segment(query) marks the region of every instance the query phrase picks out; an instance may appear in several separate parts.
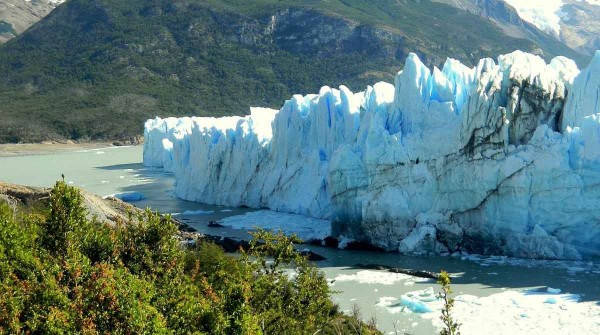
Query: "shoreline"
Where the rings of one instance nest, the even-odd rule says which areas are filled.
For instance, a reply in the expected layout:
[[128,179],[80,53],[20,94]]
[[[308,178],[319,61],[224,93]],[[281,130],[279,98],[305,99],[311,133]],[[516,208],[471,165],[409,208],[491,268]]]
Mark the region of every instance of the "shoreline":
[[51,154],[72,152],[84,150],[92,150],[110,148],[124,147],[128,145],[114,145],[115,142],[103,141],[94,142],[93,140],[89,142],[46,142],[36,143],[0,144],[0,157],[14,157],[19,156],[42,155]]

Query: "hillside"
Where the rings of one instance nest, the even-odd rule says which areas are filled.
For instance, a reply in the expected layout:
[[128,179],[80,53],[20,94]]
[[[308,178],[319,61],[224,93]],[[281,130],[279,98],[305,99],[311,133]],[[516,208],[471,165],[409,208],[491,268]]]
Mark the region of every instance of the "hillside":
[[568,47],[586,55],[593,55],[600,47],[600,2],[596,0],[530,0],[526,1],[520,0],[435,0],[482,16],[489,19],[510,36],[522,37],[530,39],[541,44],[561,42]]
[[64,2],[64,0],[4,0],[0,2],[0,44],[1,44],[13,38],[27,29],[32,25],[40,20],[53,10],[60,3]]
[[249,105],[275,107],[295,93],[315,93],[323,85],[337,86],[345,83],[351,90],[360,90],[379,80],[391,81],[410,51],[415,52],[430,66],[441,64],[449,55],[471,65],[482,57],[491,57],[517,49],[542,53],[547,58],[561,54],[581,61],[584,57],[559,43],[535,43],[528,39],[511,37],[489,20],[449,5],[430,1],[290,0],[174,0],[71,0],[57,8],[26,32],[0,47],[0,119],[0,142],[27,142],[54,139],[128,139],[142,133],[142,121],[153,116],[176,115],[216,116],[247,113]]

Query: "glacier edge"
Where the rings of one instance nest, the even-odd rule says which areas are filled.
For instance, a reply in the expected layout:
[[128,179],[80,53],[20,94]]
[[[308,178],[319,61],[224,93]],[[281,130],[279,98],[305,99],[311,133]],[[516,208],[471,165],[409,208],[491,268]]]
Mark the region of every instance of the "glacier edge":
[[518,51],[493,59],[482,59],[473,69],[449,58],[442,68],[429,70],[414,53],[408,57],[405,67],[396,77],[394,85],[380,82],[357,94],[342,86],[338,89],[323,87],[318,94],[303,96],[295,95],[279,110],[253,107],[246,117],[151,119],[145,123],[144,162],[145,166],[162,167],[176,176],[176,196],[188,200],[233,206],[267,207],[273,210],[332,220],[332,234],[369,242],[385,249],[411,253],[464,251],[534,258],[578,259],[600,257],[600,50],[586,69],[580,71],[572,60],[559,56],[547,64],[540,57]]

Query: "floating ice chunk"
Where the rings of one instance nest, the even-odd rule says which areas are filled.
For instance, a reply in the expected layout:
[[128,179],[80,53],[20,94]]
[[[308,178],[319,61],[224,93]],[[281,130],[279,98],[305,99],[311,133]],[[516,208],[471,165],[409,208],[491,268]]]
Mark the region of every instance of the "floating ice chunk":
[[340,282],[355,281],[361,284],[371,284],[392,285],[398,282],[410,280],[414,283],[415,277],[403,274],[387,272],[387,271],[362,270],[352,274],[346,274],[338,275],[334,280]]
[[398,298],[392,297],[380,297],[375,305],[375,306],[383,308],[385,308],[389,313],[394,314],[401,313],[405,307],[400,304],[399,305]]
[[245,213],[244,215],[235,215],[224,218],[218,223],[236,229],[252,230],[258,228],[274,231],[280,231],[288,235],[295,234],[301,239],[305,241],[316,240],[321,240],[331,235],[330,221],[312,218],[299,215],[276,212],[272,211],[263,210]]
[[561,289],[554,288],[548,287],[547,290],[548,293],[555,294],[559,294],[561,293]]
[[437,300],[437,298],[433,288],[429,287],[429,288],[422,290],[407,293],[401,296],[400,301],[401,305],[405,306],[413,312],[418,313],[428,313],[433,312],[433,310],[429,303]]
[[145,199],[145,197],[142,193],[135,191],[131,191],[133,192],[126,192],[115,194],[114,197],[126,202],[133,202],[140,201]]
[[210,210],[209,211],[201,210],[197,210],[193,211],[191,210],[187,210],[182,213],[183,216],[190,216],[205,215],[214,214],[214,211]]
[[427,302],[420,300],[418,297],[406,295],[402,295],[400,299],[400,303],[401,305],[406,307],[411,311],[415,313],[428,313],[433,312],[432,307],[428,306]]

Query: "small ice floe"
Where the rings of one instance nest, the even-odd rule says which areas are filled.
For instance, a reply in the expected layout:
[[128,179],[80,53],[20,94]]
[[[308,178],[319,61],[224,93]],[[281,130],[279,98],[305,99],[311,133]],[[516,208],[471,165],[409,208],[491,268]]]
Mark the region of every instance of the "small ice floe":
[[220,212],[231,212],[234,210],[228,209],[222,209],[224,210],[220,210]]
[[[551,293],[546,290],[531,289],[523,291],[508,290],[485,297],[463,294],[456,296],[453,311],[454,317],[461,322],[461,334],[469,335],[474,334],[589,334],[596,334],[600,323],[600,306],[594,301],[581,301],[581,296],[576,294]],[[439,317],[444,302],[438,298],[432,287],[427,289],[406,293],[399,298],[389,297],[380,298],[376,306],[385,308],[387,312],[394,314],[401,313],[413,313],[423,319],[430,320],[435,328],[441,329],[443,325]],[[556,292],[557,288],[551,291]]]
[[394,297],[381,297],[375,305],[375,306],[385,308],[388,312],[392,314],[396,314],[402,312],[402,311],[404,307],[402,306],[398,303],[398,299]]
[[103,151],[96,151],[95,154],[97,155],[101,155],[107,153]]
[[559,294],[561,293],[561,289],[556,288],[548,287],[546,291],[551,294]]
[[101,184],[106,184],[110,183],[110,181],[104,180],[103,181],[102,179]]
[[422,290],[407,293],[401,296],[400,301],[400,305],[407,307],[411,311],[415,313],[428,313],[433,311],[433,310],[429,303],[437,300],[437,296],[432,287]]
[[499,265],[508,265],[529,268],[549,268],[562,269],[566,270],[568,275],[575,276],[581,273],[600,273],[600,263],[596,262],[589,262],[573,260],[555,260],[518,258],[503,256],[485,256],[474,254],[469,254],[465,252],[455,252],[449,256],[459,258],[464,261],[471,261],[485,267]]
[[133,192],[126,192],[120,193],[113,195],[114,197],[126,202],[133,202],[140,201],[145,199],[145,197],[142,193],[135,191],[131,191]]
[[335,279],[336,282],[348,282],[352,281],[357,282],[361,284],[369,284],[392,285],[398,282],[405,281],[409,280],[413,282],[420,279],[409,275],[399,273],[395,273],[384,271],[366,270],[362,270],[352,274],[344,274],[338,275]]
[[318,219],[306,216],[278,212],[267,210],[249,212],[243,215],[235,215],[224,218],[220,221],[223,225],[236,229],[250,230],[258,228],[274,231],[281,231],[287,235],[295,234],[301,239],[305,241],[316,240],[322,240],[331,235],[331,222],[328,220]]
[[188,210],[182,213],[183,216],[188,216],[205,215],[214,214],[214,211],[210,211],[198,210],[194,211]]
[[587,269],[581,266],[568,266],[567,269],[567,274],[571,276],[574,276],[581,272],[585,272],[586,270]]

